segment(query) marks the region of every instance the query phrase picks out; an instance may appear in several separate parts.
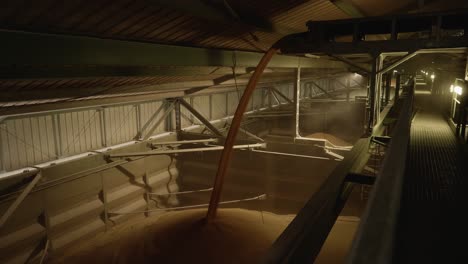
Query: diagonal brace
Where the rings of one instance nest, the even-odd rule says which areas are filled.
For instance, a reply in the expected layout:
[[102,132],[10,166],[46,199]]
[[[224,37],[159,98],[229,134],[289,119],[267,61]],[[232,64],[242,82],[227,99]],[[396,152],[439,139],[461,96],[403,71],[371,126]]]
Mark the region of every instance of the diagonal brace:
[[32,180],[26,187],[23,191],[17,198],[8,208],[5,212],[0,219],[0,229],[1,229],[9,218],[19,206],[26,197],[27,196],[42,177],[42,173],[38,172],[34,177]]
[[215,127],[200,113],[196,110],[188,103],[182,98],[178,98],[177,100],[179,101],[181,105],[182,105],[188,110],[200,121],[209,129],[216,135],[221,136],[223,136],[223,134]]

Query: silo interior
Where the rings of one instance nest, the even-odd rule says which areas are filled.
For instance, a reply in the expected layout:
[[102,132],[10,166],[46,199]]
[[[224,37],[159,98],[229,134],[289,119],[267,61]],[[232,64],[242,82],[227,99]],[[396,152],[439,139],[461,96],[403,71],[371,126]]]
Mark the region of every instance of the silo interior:
[[458,241],[464,228],[460,209],[464,204],[467,167],[467,88],[468,6],[464,1],[384,1],[380,6],[371,1],[346,0],[276,1],[93,1],[28,1],[6,3],[0,14],[0,31],[3,41],[0,88],[0,263],[402,263],[457,261],[464,253]]

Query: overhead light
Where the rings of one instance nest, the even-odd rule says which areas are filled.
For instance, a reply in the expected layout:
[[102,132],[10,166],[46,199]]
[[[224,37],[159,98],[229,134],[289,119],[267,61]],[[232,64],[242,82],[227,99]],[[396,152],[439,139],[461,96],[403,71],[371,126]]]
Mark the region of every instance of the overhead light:
[[398,73],[398,71],[396,70],[392,71],[395,73]]
[[435,79],[435,75],[433,74],[429,77],[433,80]]
[[450,92],[453,93],[454,91],[454,85],[451,85],[450,88]]
[[462,87],[458,86],[455,86],[454,89],[455,93],[459,95],[462,95]]
[[428,72],[425,72],[426,76],[428,75]]

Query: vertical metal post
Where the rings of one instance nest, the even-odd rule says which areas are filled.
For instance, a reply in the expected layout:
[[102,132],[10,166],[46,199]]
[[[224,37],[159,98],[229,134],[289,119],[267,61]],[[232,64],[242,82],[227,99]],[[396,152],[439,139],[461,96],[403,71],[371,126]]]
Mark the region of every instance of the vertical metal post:
[[103,210],[105,226],[105,230],[108,231],[109,229],[109,220],[108,209],[107,193],[107,189],[105,179],[104,172],[100,172],[101,180],[101,193],[103,206]]
[[296,78],[294,88],[294,93],[295,113],[295,137],[300,137],[299,125],[300,111],[300,102],[301,82],[301,68],[297,66],[296,73]]
[[52,239],[52,235],[50,222],[50,218],[48,206],[48,201],[47,190],[43,190],[43,215],[44,226],[45,226],[47,240],[49,241],[49,248],[52,252],[54,249],[54,244]]
[[466,137],[466,127],[467,121],[466,123],[467,115],[467,109],[466,103],[465,105],[461,107],[461,136],[464,140]]
[[55,155],[56,159],[60,158],[61,154],[60,152],[61,148],[61,141],[59,138],[60,131],[60,127],[58,125],[58,114],[53,114],[52,117],[53,136],[54,144]]
[[212,115],[213,109],[213,96],[211,93],[209,96],[209,120],[213,120],[213,113]]
[[[150,184],[150,180],[148,168],[150,167],[146,165],[146,163],[150,161],[149,160],[145,158],[144,160],[145,164],[145,171],[143,178],[145,185],[146,193],[145,191],[146,209],[148,211],[151,209],[150,200],[151,202],[151,195],[148,193],[153,192],[153,190]],[[151,213],[146,211],[145,215],[146,217],[150,216]]]
[[268,103],[268,107],[271,108],[272,108],[272,92],[270,87],[267,87],[269,88],[265,88],[267,89]]
[[391,71],[386,74],[385,92],[385,105],[387,105],[389,103],[390,99],[391,85],[392,75],[392,71]]
[[395,77],[395,91],[394,102],[395,102],[399,99],[399,95],[401,84],[401,77],[400,73],[397,73]]
[[[169,113],[166,118],[165,123],[165,130],[168,131],[173,131],[174,127],[173,126],[173,117],[172,113]],[[166,103],[165,106],[165,112],[167,112],[172,104]]]
[[[195,118],[193,114],[190,114],[191,125],[193,125],[195,122]],[[189,103],[193,106],[194,104],[194,97],[190,97]],[[226,106],[227,108],[227,103]],[[227,114],[227,111],[226,112]]]
[[351,87],[350,82],[350,78],[348,78],[350,77],[346,78],[346,101],[349,102],[350,100]]
[[267,92],[266,94],[267,90],[263,88],[261,88],[261,107],[265,107],[265,97],[267,94]]
[[[375,108],[374,123],[373,125],[377,124],[380,120],[380,115],[382,103],[382,97],[383,99],[382,92],[382,75],[381,73],[377,73],[376,76],[376,97]],[[378,72],[383,68],[383,64],[384,58],[381,54],[377,58],[376,70]]]
[[377,70],[378,56],[374,56],[373,58],[370,76],[369,92],[368,96],[369,100],[369,113],[368,128],[368,132],[371,133],[374,125],[375,113],[377,92]]
[[229,95],[227,91],[225,94],[226,95],[225,100],[225,107],[226,115],[225,115],[226,117],[229,116]]
[[100,118],[100,123],[101,141],[101,145],[104,147],[108,146],[107,145],[107,135],[106,120],[105,109],[103,108],[101,108],[97,110],[99,112]]
[[174,99],[175,113],[175,123],[176,131],[178,132],[182,130],[181,125],[181,116],[180,103],[178,99]]
[[141,104],[136,104],[138,105],[134,105],[136,111],[135,112],[136,124],[136,128],[137,132],[141,131],[142,126],[141,121]]
[[0,121],[0,161],[1,163],[0,172],[2,172],[6,171],[6,158],[5,160],[6,155],[5,155],[3,146],[4,146],[2,134],[2,131],[6,131],[5,125],[3,121]]

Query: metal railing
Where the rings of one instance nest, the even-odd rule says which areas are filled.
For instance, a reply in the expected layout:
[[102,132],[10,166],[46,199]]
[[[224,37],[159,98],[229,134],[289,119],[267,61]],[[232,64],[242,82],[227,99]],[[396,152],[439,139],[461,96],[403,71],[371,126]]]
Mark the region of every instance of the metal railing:
[[[364,217],[361,222],[348,263],[391,263],[391,258],[394,232],[399,208],[400,196],[405,165],[412,116],[413,98],[413,89],[407,89],[406,93],[400,98],[400,104],[395,104],[398,115],[398,121],[392,131],[392,139],[386,152],[383,164],[378,174]],[[368,150],[371,138],[363,138],[356,143],[350,152],[346,153],[344,159],[332,172],[316,193],[310,199],[284,231],[273,244],[266,256],[265,263],[313,263],[343,207],[352,187],[351,183],[347,183],[346,177],[350,172],[359,171],[365,166],[369,157]],[[384,129],[377,129],[377,133],[382,133]]]
[[[165,100],[151,100],[138,102],[124,103],[39,112],[24,114],[0,116],[0,172],[10,171],[55,160],[66,157],[131,141],[137,138],[146,137],[173,130],[171,122],[156,123],[165,113]],[[232,116],[238,101],[237,92],[233,90],[203,95],[185,97],[186,101],[209,120],[215,120]],[[260,88],[255,94],[249,106],[249,112],[265,107],[266,103],[262,98],[262,92],[268,88]],[[182,111],[182,115],[189,117],[182,120],[182,129],[195,124],[197,120],[190,112]],[[276,89],[291,97],[292,86],[284,85]],[[171,113],[166,117],[171,121],[175,116]],[[278,102],[272,102],[274,106]]]
[[383,164],[379,172],[368,202],[366,209],[360,223],[347,263],[392,263],[393,250],[397,220],[399,212],[402,187],[403,182],[408,145],[410,137],[410,131],[413,114],[413,101],[414,87],[408,87],[402,99],[404,100],[399,111],[400,113],[399,118],[393,130],[392,137],[384,159]]
[[[164,113],[164,99],[112,104],[46,111],[23,114],[0,116],[0,173],[56,160],[65,157],[130,141],[145,135],[150,136],[173,130],[171,122],[163,122],[152,130],[153,126]],[[207,119],[211,121],[229,117],[234,113],[238,103],[237,90],[230,90],[200,95],[195,95],[184,97],[188,103]],[[270,105],[275,106],[289,98],[293,97],[293,83],[280,83],[273,87],[264,87],[256,89],[250,102],[247,111],[254,111],[262,109]],[[321,96],[325,93],[309,85],[306,80],[301,98],[312,98]],[[190,127],[198,121],[188,110],[182,109],[181,114],[185,117],[182,121],[182,128]],[[343,87],[336,88],[326,79],[320,79],[315,81],[331,92],[336,91],[342,91]],[[276,90],[275,96],[268,96],[270,89]],[[171,114],[166,119],[171,120],[175,117]]]

